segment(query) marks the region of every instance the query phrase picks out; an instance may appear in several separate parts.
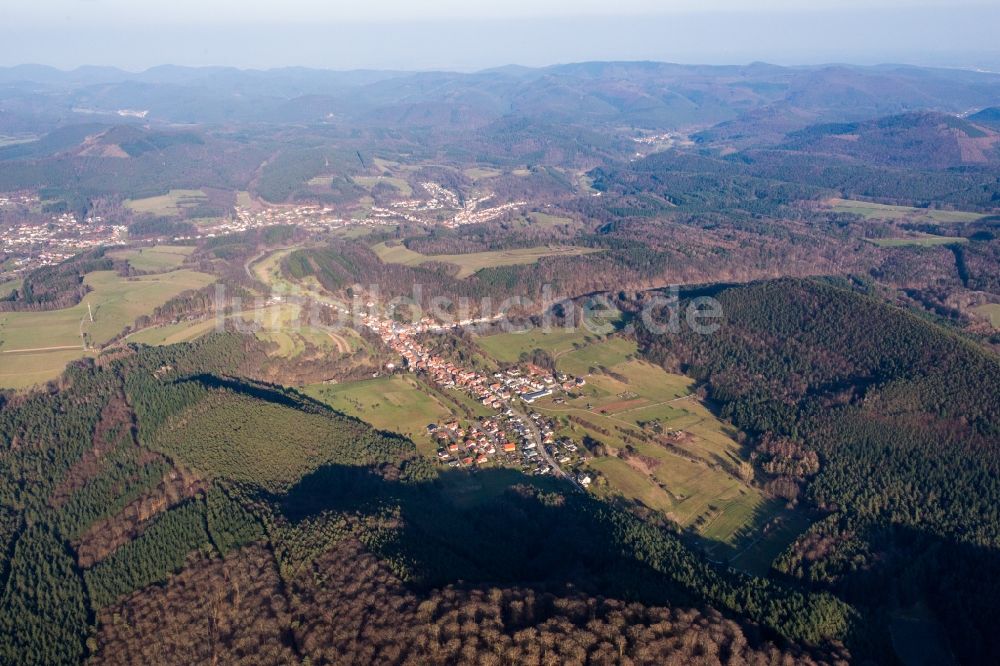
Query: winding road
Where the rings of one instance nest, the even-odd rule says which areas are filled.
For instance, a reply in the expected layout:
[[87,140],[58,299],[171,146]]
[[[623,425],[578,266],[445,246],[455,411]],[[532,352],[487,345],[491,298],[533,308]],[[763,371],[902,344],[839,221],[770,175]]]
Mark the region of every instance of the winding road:
[[583,488],[579,485],[574,476],[565,472],[545,447],[541,433],[533,420],[525,413],[513,405],[511,405],[511,409],[516,417],[522,420],[526,425],[532,437],[541,456],[545,459],[547,464],[552,468],[555,477],[569,481],[572,486],[578,491],[585,492]]

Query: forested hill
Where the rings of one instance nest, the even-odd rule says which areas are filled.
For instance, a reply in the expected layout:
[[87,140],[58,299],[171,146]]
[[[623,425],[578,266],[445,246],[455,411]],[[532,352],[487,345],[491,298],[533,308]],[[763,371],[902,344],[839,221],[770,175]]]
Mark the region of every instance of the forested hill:
[[817,125],[789,134],[781,148],[788,150],[817,154],[840,155],[868,165],[901,166],[923,169],[956,167],[971,164],[995,164],[1000,162],[1000,136],[986,124],[978,125],[964,119],[941,113],[919,112],[891,116],[862,122]]
[[[803,593],[795,586],[714,568],[686,546],[674,530],[549,481],[510,470],[481,470],[482,484],[497,490],[471,504],[454,500],[455,482],[467,483],[466,471],[438,471],[407,439],[387,434],[284,388],[242,379],[260,363],[263,346],[252,337],[215,333],[194,343],[160,347],[129,347],[71,366],[56,388],[12,398],[0,411],[0,664],[114,663],[404,663],[613,661],[612,654],[647,663],[709,655],[756,663],[842,659],[842,642],[853,642],[859,614],[827,592]],[[355,618],[361,605],[370,623],[343,627],[337,618]],[[472,616],[483,624],[483,633],[468,630]]]
[[997,585],[1000,555],[1000,358],[947,330],[846,286],[814,281],[782,280],[724,289],[717,294],[725,315],[718,333],[655,336],[640,331],[640,344],[648,358],[686,371],[704,382],[710,396],[721,404],[722,414],[753,435],[757,462],[770,476],[770,486],[793,501],[800,498],[831,514],[785,555],[780,566],[787,574],[842,591],[853,601],[891,612],[896,604],[927,602],[948,630],[954,652],[975,661],[1000,655],[1000,644],[990,636],[989,624],[1000,610]]

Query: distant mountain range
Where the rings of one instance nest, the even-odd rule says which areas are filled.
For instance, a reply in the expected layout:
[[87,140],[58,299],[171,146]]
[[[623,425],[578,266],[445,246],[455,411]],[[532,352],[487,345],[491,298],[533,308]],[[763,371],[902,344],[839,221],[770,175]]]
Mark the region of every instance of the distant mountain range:
[[257,70],[163,66],[136,73],[101,67],[84,67],[68,72],[33,64],[0,69],[0,132],[30,132],[33,125],[76,122],[95,115],[147,111],[146,119],[153,122],[188,123],[278,122],[299,123],[348,121],[376,126],[455,127],[481,126],[508,114],[553,121],[659,129],[702,128],[729,123],[703,139],[737,141],[749,128],[770,129],[778,136],[811,123],[854,121],[918,110],[964,113],[1000,104],[1000,74],[894,65],[863,67],[845,65],[786,67],[757,63],[744,66],[707,66],[644,62],[590,62],[539,68],[507,67],[471,73],[376,71],[333,71],[296,68]]

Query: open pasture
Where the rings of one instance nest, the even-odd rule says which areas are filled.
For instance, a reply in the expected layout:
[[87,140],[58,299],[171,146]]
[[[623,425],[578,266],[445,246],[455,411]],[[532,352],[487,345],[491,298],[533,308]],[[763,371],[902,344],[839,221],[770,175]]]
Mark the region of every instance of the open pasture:
[[406,180],[397,177],[381,175],[383,176],[356,176],[351,179],[357,184],[370,192],[378,183],[383,182],[390,185],[400,192],[402,196],[408,197],[412,196],[413,192],[412,188]]
[[968,222],[977,220],[984,216],[978,213],[959,211],[955,211],[880,204],[839,198],[834,198],[827,201],[834,212],[840,212],[857,214],[869,219],[898,220],[914,219],[927,220],[944,223],[953,222]]
[[204,320],[184,321],[173,324],[169,324],[144,329],[128,336],[128,341],[151,345],[165,345],[190,342],[214,330],[216,326],[215,318]]
[[993,328],[1000,329],[1000,304],[992,303],[979,306],[975,308],[975,311],[984,316],[989,318]]
[[537,327],[521,332],[503,333],[477,337],[475,342],[488,355],[500,362],[509,363],[517,362],[521,353],[529,353],[535,349],[543,349],[556,358],[599,340],[599,336],[591,333],[583,327],[554,327],[547,329]]
[[461,254],[439,255],[426,255],[410,250],[402,245],[388,246],[384,243],[379,243],[372,248],[383,262],[415,266],[432,261],[453,264],[459,267],[457,278],[468,277],[483,269],[504,266],[532,264],[545,257],[560,256],[577,256],[600,251],[596,249],[571,246],[544,246],[529,248]]
[[[533,410],[558,419],[562,426],[558,434],[581,442],[586,437],[604,445],[604,451],[587,463],[604,477],[608,486],[594,486],[596,494],[617,494],[663,513],[684,527],[688,527],[707,542],[730,548],[758,521],[768,499],[758,490],[738,477],[737,470],[742,457],[735,432],[712,414],[692,392],[695,383],[690,378],[665,372],[663,368],[635,358],[633,342],[615,337],[571,350],[557,357],[557,369],[585,378],[585,385],[573,390],[571,397],[550,396],[532,405]],[[622,458],[617,454],[629,450]]]
[[146,272],[156,272],[176,269],[192,254],[195,248],[190,246],[157,245],[159,246],[133,248],[113,251],[108,255],[116,259],[127,260],[136,270]]
[[[82,335],[86,337],[91,346],[105,344],[140,316],[146,314],[182,292],[211,284],[215,278],[207,274],[186,270],[123,279],[115,271],[101,271],[88,274],[84,280],[92,289],[78,305],[65,309],[41,312],[7,312],[0,315],[0,386],[23,386],[55,378],[68,361],[84,355]],[[15,357],[14,350],[31,350],[33,363]],[[33,380],[8,378],[16,372],[26,373]],[[92,322],[88,311],[88,303],[93,316]]]
[[962,244],[968,243],[968,239],[961,237],[935,236],[928,235],[926,236],[903,237],[897,238],[882,238],[866,239],[873,244],[882,247],[924,246],[924,247],[945,245]]
[[174,189],[163,195],[126,201],[125,205],[135,213],[169,217],[179,217],[186,209],[193,208],[207,201],[207,195],[201,190],[192,190]]

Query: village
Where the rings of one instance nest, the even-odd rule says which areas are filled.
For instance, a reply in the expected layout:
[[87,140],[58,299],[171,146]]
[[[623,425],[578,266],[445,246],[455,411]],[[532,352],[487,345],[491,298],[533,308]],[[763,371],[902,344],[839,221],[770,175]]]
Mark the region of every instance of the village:
[[[412,198],[393,202],[387,205],[371,205],[367,209],[345,217],[336,213],[335,209],[327,205],[261,206],[252,207],[237,205],[234,210],[234,218],[201,230],[200,234],[191,238],[179,237],[174,240],[187,240],[239,232],[254,228],[286,224],[319,231],[339,228],[351,225],[364,226],[378,226],[406,222],[416,224],[431,224],[452,228],[464,225],[488,222],[526,205],[524,200],[486,207],[482,206],[495,196],[491,194],[469,198],[462,202],[456,193],[434,182],[424,182],[419,185],[427,194],[427,198]],[[443,218],[425,215],[442,211],[454,211],[453,215]]]
[[[169,240],[182,243],[218,237],[266,227],[287,225],[322,233],[351,226],[374,227],[402,223],[437,225],[449,228],[492,221],[525,205],[522,200],[493,206],[483,206],[494,196],[489,194],[461,201],[457,194],[433,182],[420,183],[428,198],[398,201],[385,206],[372,205],[360,214],[344,215],[328,205],[308,204],[285,205],[237,204],[229,217],[201,221],[196,232],[173,235]],[[29,270],[58,263],[88,249],[120,244],[128,239],[127,226],[111,223],[100,216],[90,216],[81,221],[73,214],[67,212],[43,218],[35,213],[0,229],[0,252],[10,257],[0,272],[0,280],[12,279]],[[21,192],[0,194],[0,210],[30,211],[40,204],[37,194]],[[438,216],[441,211],[450,211],[444,218]]]
[[0,274],[0,281],[14,277],[20,273],[45,266],[57,264],[80,252],[99,247],[119,244],[126,239],[127,227],[110,224],[100,216],[88,217],[82,223],[72,213],[62,213],[44,221],[21,222],[0,229],[0,254],[11,257]]
[[[524,414],[518,404],[528,405],[555,392],[569,392],[586,384],[584,378],[549,372],[529,363],[524,368],[512,367],[489,374],[463,367],[428,350],[417,338],[422,333],[440,331],[443,327],[432,319],[424,318],[415,323],[402,323],[367,313],[361,317],[362,324],[377,334],[384,344],[400,356],[408,371],[421,374],[441,389],[463,391],[497,414],[473,420],[464,426],[456,419],[427,425],[428,434],[438,443],[437,456],[440,462],[451,467],[470,467],[491,464],[519,468],[526,473],[537,475],[553,474],[585,487],[592,481],[586,472],[574,476],[562,470],[561,465],[580,463],[579,447],[569,439],[556,437],[554,422],[534,412]],[[396,370],[395,365],[390,363],[389,370]]]
[[179,242],[197,240],[228,235],[266,227],[285,225],[295,226],[312,231],[326,231],[342,227],[353,222],[335,215],[334,210],[326,206],[305,204],[293,206],[254,208],[238,205],[234,207],[233,217],[220,220],[216,223],[199,227],[199,233],[173,236],[172,241]]

